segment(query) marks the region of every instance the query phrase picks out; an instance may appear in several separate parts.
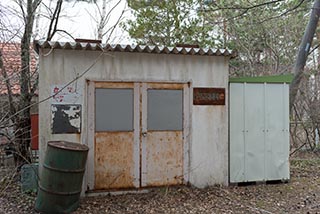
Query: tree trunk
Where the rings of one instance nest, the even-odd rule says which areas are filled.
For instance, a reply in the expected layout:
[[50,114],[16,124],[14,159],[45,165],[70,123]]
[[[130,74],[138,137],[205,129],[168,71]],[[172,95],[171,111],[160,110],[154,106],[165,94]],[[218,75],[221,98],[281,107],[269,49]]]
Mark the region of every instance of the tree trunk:
[[289,106],[291,110],[295,102],[299,87],[299,85],[303,76],[303,73],[312,42],[317,26],[319,20],[320,12],[320,0],[315,0],[312,8],[308,24],[306,28],[300,45],[295,64],[293,70],[294,74],[294,78],[290,86],[290,102]]
[[25,163],[30,162],[31,159],[29,151],[31,135],[30,134],[31,123],[30,114],[30,109],[29,107],[31,103],[30,87],[31,83],[30,74],[30,42],[32,34],[34,20],[35,14],[34,2],[31,0],[27,0],[27,12],[25,18],[25,27],[22,39],[21,40],[21,58],[20,81],[20,90],[19,109],[22,110],[19,114],[15,125],[15,134],[16,152],[15,156],[16,161],[16,165],[20,167]]

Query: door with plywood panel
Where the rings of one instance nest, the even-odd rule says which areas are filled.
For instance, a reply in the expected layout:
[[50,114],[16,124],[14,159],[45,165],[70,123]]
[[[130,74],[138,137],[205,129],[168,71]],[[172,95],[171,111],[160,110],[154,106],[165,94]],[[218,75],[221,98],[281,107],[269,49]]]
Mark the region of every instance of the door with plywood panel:
[[142,87],[142,152],[141,158],[142,164],[141,171],[141,186],[152,186],[175,185],[183,183],[183,166],[184,154],[183,131],[183,92],[184,84],[174,84],[144,83]]
[[182,184],[184,179],[184,170],[185,152],[186,148],[184,145],[184,119],[186,111],[184,105],[187,87],[186,84],[140,83],[107,83],[95,83],[95,120],[94,163],[94,190],[111,189],[119,189]]
[[135,135],[135,130],[137,130],[134,123],[137,119],[134,110],[134,105],[136,96],[133,94],[137,93],[134,83],[95,83],[95,131],[94,154],[94,190],[105,189],[130,188],[139,187],[139,173],[136,168],[139,164],[139,144]]

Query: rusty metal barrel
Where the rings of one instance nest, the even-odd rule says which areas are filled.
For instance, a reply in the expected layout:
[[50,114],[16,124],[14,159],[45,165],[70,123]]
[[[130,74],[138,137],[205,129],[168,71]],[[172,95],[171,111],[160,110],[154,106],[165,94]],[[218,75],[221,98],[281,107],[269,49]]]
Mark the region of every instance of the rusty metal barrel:
[[89,150],[87,146],[82,144],[63,141],[50,141],[48,144],[42,168],[38,189],[38,193],[35,206],[36,210],[42,213],[70,213],[78,208],[82,184],[83,176],[84,174],[88,151]]

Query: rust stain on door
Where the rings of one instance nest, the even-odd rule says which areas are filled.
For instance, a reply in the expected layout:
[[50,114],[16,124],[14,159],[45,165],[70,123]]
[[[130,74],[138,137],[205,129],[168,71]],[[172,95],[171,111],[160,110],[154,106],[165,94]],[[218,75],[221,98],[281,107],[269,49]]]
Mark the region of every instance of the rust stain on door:
[[182,131],[148,131],[146,143],[145,147],[146,149],[145,154],[143,154],[142,161],[145,161],[145,170],[142,174],[142,178],[146,186],[178,185],[183,183],[183,135]]
[[140,163],[135,163],[133,156],[134,142],[134,132],[96,132],[95,135],[95,190],[107,189],[126,188],[130,188],[134,187],[134,165]]

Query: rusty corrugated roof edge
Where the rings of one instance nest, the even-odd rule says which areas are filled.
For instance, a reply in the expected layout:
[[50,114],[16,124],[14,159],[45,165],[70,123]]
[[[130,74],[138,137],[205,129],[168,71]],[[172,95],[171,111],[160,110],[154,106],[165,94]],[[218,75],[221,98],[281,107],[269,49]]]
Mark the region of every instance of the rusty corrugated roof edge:
[[68,42],[48,41],[34,40],[34,48],[38,54],[40,49],[55,49],[78,50],[104,51],[119,52],[128,52],[143,53],[166,54],[194,55],[213,56],[219,56],[234,57],[237,55],[236,52],[228,49],[203,48],[185,47],[168,47],[164,46],[142,45],[135,45],[111,44],[92,43],[80,42]]

